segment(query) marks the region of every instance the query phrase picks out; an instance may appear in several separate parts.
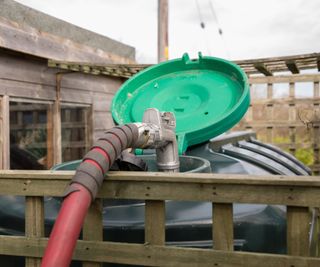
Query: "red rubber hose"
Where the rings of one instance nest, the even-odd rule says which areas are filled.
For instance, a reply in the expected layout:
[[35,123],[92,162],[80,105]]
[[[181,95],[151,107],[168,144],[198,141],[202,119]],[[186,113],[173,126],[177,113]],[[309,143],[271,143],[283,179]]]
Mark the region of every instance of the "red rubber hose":
[[44,255],[41,266],[44,267],[68,267],[71,261],[73,252],[78,238],[88,209],[92,200],[90,192],[85,187],[80,184],[75,184],[74,186],[79,190],[69,194],[64,200],[60,211],[51,233],[49,242]]
[[115,160],[123,150],[131,146],[137,139],[139,135],[138,127],[133,124],[129,124],[119,127],[115,127],[104,134],[85,156],[83,162],[79,165],[70,185],[66,191],[66,195],[50,236],[49,240],[42,262],[41,267],[68,267],[71,261],[73,252],[78,238],[87,212],[92,200],[94,200],[100,187],[103,183],[104,175]]

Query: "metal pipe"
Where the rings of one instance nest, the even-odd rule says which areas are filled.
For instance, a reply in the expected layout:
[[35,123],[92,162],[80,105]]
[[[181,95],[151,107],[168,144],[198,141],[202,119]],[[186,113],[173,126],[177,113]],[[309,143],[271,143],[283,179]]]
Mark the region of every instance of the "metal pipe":
[[176,121],[173,113],[169,112],[159,112],[156,108],[151,108],[146,110],[143,117],[143,123],[149,123],[154,125],[158,125],[160,138],[158,139],[161,141],[154,145],[156,149],[157,166],[159,171],[168,172],[179,172],[179,166],[180,168],[176,136],[175,133],[176,125]]

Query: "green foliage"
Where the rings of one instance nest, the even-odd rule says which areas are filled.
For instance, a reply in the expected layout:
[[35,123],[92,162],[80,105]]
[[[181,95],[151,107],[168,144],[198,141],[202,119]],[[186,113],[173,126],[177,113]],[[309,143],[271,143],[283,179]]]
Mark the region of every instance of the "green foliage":
[[301,149],[297,149],[295,153],[295,157],[302,162],[307,165],[310,166],[314,163],[314,157],[312,148],[305,148],[307,149],[299,148]]
[[[296,148],[295,154],[294,156],[300,161],[306,165],[309,166],[313,165],[314,161],[313,149],[311,148],[298,148],[297,150]],[[290,143],[290,139],[289,137],[277,136],[274,140],[275,145],[279,144],[288,144]],[[287,152],[289,152],[289,148],[287,148],[283,149]]]
[[290,138],[286,136],[277,136],[273,138],[273,143],[276,144],[289,144],[290,142]]

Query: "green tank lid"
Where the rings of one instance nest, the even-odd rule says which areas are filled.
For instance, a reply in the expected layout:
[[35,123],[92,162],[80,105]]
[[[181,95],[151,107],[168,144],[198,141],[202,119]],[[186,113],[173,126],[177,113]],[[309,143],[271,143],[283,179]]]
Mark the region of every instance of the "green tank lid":
[[248,108],[250,100],[249,87],[247,77],[240,67],[233,63],[219,58],[209,57],[204,57],[199,53],[199,59],[190,59],[188,54],[184,54],[182,58],[168,61],[152,66],[140,72],[125,82],[118,91],[114,97],[112,103],[112,116],[116,123],[120,124],[136,122],[141,122],[144,111],[148,108],[156,108],[162,111],[167,111],[174,112],[177,122],[176,132],[178,140],[180,154],[184,153],[189,146],[201,143],[223,133],[233,127],[243,116],[246,112]]

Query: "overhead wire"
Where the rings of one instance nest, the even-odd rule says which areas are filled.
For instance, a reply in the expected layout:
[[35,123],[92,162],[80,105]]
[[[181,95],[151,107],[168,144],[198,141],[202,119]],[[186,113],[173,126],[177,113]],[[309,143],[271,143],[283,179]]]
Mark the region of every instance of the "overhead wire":
[[205,44],[207,52],[208,55],[212,55],[211,54],[208,41],[206,37],[205,28],[206,27],[202,14],[200,7],[199,2],[198,0],[195,0],[197,8],[199,20],[200,22],[200,26],[204,31],[203,33],[203,37]]
[[195,0],[197,8],[198,14],[200,21],[200,26],[203,30],[205,27],[205,25],[202,15],[200,8],[200,6],[198,0]]
[[228,57],[230,60],[231,56],[230,58],[230,52],[228,48],[227,43],[224,37],[222,28],[219,22],[217,14],[212,3],[212,0],[208,0],[209,2],[210,9],[214,20],[215,20],[216,23],[218,28],[218,33],[220,36],[222,41]]

